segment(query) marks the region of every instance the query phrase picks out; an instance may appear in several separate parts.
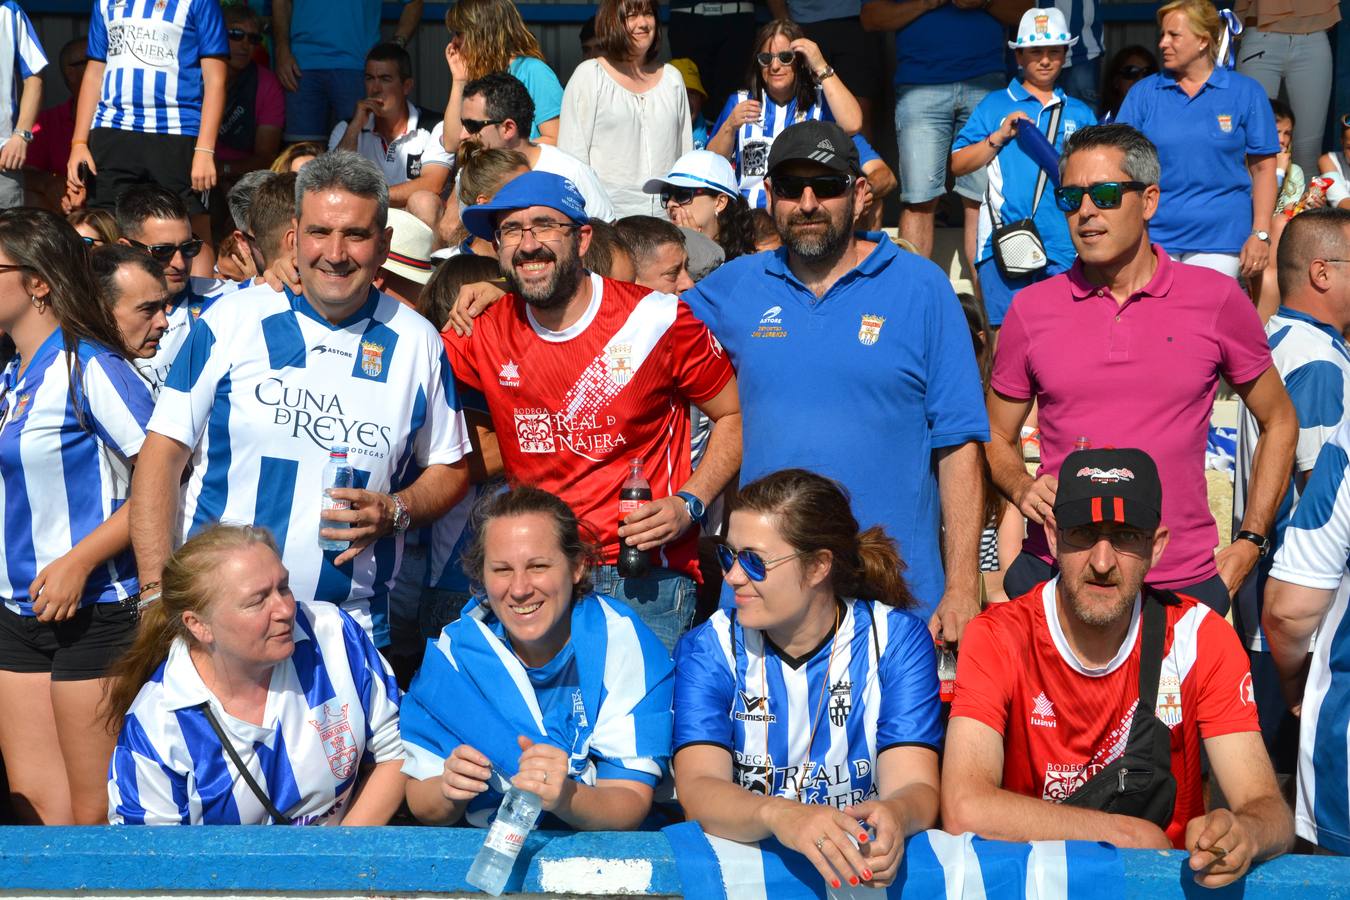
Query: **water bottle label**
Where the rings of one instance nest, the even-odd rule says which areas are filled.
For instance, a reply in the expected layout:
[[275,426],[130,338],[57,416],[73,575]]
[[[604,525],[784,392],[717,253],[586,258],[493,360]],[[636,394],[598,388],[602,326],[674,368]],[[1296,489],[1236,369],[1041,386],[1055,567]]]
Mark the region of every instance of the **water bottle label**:
[[513,858],[518,855],[524,844],[528,831],[517,824],[498,818],[492,825],[484,842],[484,846],[493,850],[507,855]]

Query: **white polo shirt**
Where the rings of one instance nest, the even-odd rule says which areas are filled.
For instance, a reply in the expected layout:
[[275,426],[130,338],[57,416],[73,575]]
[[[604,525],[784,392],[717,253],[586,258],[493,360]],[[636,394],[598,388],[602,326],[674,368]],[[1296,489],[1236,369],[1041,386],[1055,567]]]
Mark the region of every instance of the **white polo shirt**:
[[[445,151],[437,135],[432,131],[439,123],[430,123],[432,128],[423,127],[420,120],[429,118],[429,113],[408,102],[408,121],[405,133],[388,143],[374,130],[375,122],[373,116],[358,136],[356,152],[376,163],[391,187],[420,177],[424,165],[439,165],[451,167],[453,156]],[[343,120],[335,126],[328,143],[328,150],[335,149],[345,134],[349,123]]]

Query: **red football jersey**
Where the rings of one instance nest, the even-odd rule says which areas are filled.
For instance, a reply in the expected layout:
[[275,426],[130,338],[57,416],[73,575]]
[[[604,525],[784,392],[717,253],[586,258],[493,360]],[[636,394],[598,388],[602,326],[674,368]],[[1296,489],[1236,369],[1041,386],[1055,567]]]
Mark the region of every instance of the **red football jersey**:
[[[1057,617],[1055,579],[1010,602],[991,606],[972,621],[962,637],[952,714],[981,721],[1003,735],[1005,758],[1002,788],[1016,793],[1058,802],[1123,753],[1138,700],[1140,617],[1137,604],[1129,631],[1116,658],[1102,670],[1086,670],[1071,651]],[[1181,849],[1187,821],[1204,813],[1200,764],[1200,739],[1259,729],[1247,658],[1231,625],[1204,605],[1186,597],[1181,604],[1167,607],[1167,629],[1155,713],[1171,731],[1171,766],[1177,785],[1176,806],[1166,834]]]
[[[500,446],[506,472],[512,483],[533,484],[561,496],[603,542],[604,562],[614,564],[618,556],[618,497],[632,458],[639,457],[655,499],[679,491],[691,474],[689,406],[714,398],[734,376],[731,364],[713,335],[677,297],[592,274],[592,301],[580,320],[563,332],[553,332],[539,325],[522,299],[510,294],[474,321],[473,335],[463,338],[448,330],[443,336],[455,377],[485,395]],[[697,577],[697,528],[655,552],[653,562]]]

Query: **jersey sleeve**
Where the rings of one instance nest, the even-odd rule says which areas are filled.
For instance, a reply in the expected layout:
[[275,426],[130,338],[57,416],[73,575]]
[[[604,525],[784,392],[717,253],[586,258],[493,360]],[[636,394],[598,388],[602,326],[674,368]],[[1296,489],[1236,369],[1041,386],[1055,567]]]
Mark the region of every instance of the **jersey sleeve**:
[[876,151],[861,134],[853,134],[851,138],[859,154],[859,167],[865,170],[870,163],[882,159]]
[[926,384],[924,400],[933,448],[953,447],[972,441],[989,441],[989,426],[982,386],[964,313],[949,283],[943,278],[935,278],[930,297],[930,314],[927,321]]
[[88,35],[86,46],[87,57],[94,61],[105,62],[107,57],[107,29],[105,20],[98,0],[93,1],[90,15]]
[[596,762],[596,778],[639,781],[655,788],[667,774],[671,755],[672,709],[674,682],[673,662],[663,644],[634,617],[610,627],[603,678],[605,693],[591,738],[591,753]]
[[719,132],[735,107],[743,99],[739,92],[733,92],[727,99],[714,124],[709,131],[710,138]]
[[147,425],[153,412],[154,402],[148,385],[129,362],[117,357],[101,354],[90,359],[84,368],[83,389],[84,408],[100,440],[126,458],[135,456],[143,444]]
[[1198,631],[1198,648],[1195,665],[1200,669],[1194,674],[1199,676],[1197,700],[1198,727],[1202,739],[1236,733],[1258,731],[1260,728],[1246,653],[1235,630],[1219,616],[1211,613],[1203,616]]
[[426,419],[417,430],[414,440],[415,458],[420,466],[455,463],[471,451],[467,425],[458,403],[450,366],[443,345],[437,343],[431,354],[431,372],[427,382],[428,393]]
[[364,762],[377,764],[391,760],[403,759],[405,755],[399,724],[399,708],[400,692],[390,666],[380,654],[363,628],[347,612],[339,610],[342,623],[342,634],[353,683],[356,687],[366,722]]
[[1299,473],[1313,469],[1321,449],[1339,426],[1345,411],[1345,379],[1340,366],[1330,360],[1313,360],[1296,368],[1285,377],[1285,386],[1295,409],[1299,427],[1299,433],[1295,455],[1295,468]]
[[1253,381],[1273,365],[1269,344],[1256,308],[1234,280],[1226,279],[1227,294],[1215,320],[1215,334],[1219,344],[1221,359],[1221,371],[1231,384],[1243,384]]
[[441,336],[452,376],[455,380],[476,391],[483,391],[483,386],[474,365],[471,342],[476,339],[481,339],[482,322],[472,335],[460,336],[451,329],[442,332]]
[[942,735],[934,645],[926,626],[916,617],[876,604],[876,610],[885,612],[890,620],[890,639],[879,665],[881,701],[876,740],[877,754],[898,746],[925,746],[939,751]]
[[1004,735],[1011,701],[1012,669],[1015,662],[1010,656],[1011,648],[1006,645],[989,615],[983,613],[971,621],[962,636],[960,651],[958,655],[955,694],[951,709],[951,717],[966,717],[982,723]]
[[1270,577],[1309,588],[1328,590],[1338,587],[1347,568],[1347,560],[1350,556],[1350,492],[1346,477],[1350,464],[1344,444],[1347,439],[1346,427],[1342,427],[1323,448],[1283,536],[1270,573]]
[[1248,110],[1245,119],[1246,153],[1250,155],[1273,155],[1279,152],[1280,147],[1274,115],[1266,94],[1258,82],[1238,76],[1243,82],[1244,92],[1247,98]]
[[13,30],[15,61],[22,79],[39,74],[46,68],[48,61],[41,43],[29,18],[17,4],[11,2],[6,4],[14,17]]
[[998,349],[995,355],[991,378],[991,387],[999,393],[1016,400],[1031,400],[1035,395],[1035,385],[1030,368],[1030,336],[1019,312],[1019,308],[1015,303],[1008,311],[998,335]]
[[192,0],[193,6],[190,13],[194,20],[199,34],[199,57],[229,57],[229,47],[220,4],[217,0]]
[[133,714],[128,714],[124,721],[109,767],[108,793],[109,801],[108,819],[110,824],[149,825],[168,825],[191,824],[186,774],[175,771],[165,764],[160,753],[150,740],[140,720]]
[[211,325],[204,319],[198,319],[172,363],[169,374],[162,386],[146,431],[155,431],[190,448],[195,448],[206,428],[218,385],[229,369],[228,353],[215,353],[216,336]]
[[734,378],[734,372],[724,349],[705,324],[697,318],[686,304],[680,300],[672,330],[672,341],[670,349],[673,358],[675,381],[683,395],[696,405],[714,398]]
[[682,636],[676,648],[674,699],[674,731],[673,748],[676,753],[683,747],[700,744],[710,744],[734,752],[734,736],[731,715],[734,699],[735,685],[733,673],[718,642],[718,635],[711,623],[705,623]]

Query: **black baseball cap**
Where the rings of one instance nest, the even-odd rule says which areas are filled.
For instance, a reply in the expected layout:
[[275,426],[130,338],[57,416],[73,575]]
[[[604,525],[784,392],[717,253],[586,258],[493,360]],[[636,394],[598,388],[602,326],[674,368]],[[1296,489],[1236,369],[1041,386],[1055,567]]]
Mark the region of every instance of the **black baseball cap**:
[[774,139],[767,164],[767,170],[770,175],[781,164],[796,160],[803,160],[818,163],[843,174],[857,175],[861,173],[858,151],[852,139],[836,123],[816,120],[809,120],[788,127]]
[[1124,524],[1146,531],[1154,531],[1160,522],[1162,489],[1156,465],[1149,455],[1140,449],[1092,449],[1075,451],[1065,458],[1060,471],[1053,515],[1059,528],[1066,529],[1093,523],[1110,522]]

